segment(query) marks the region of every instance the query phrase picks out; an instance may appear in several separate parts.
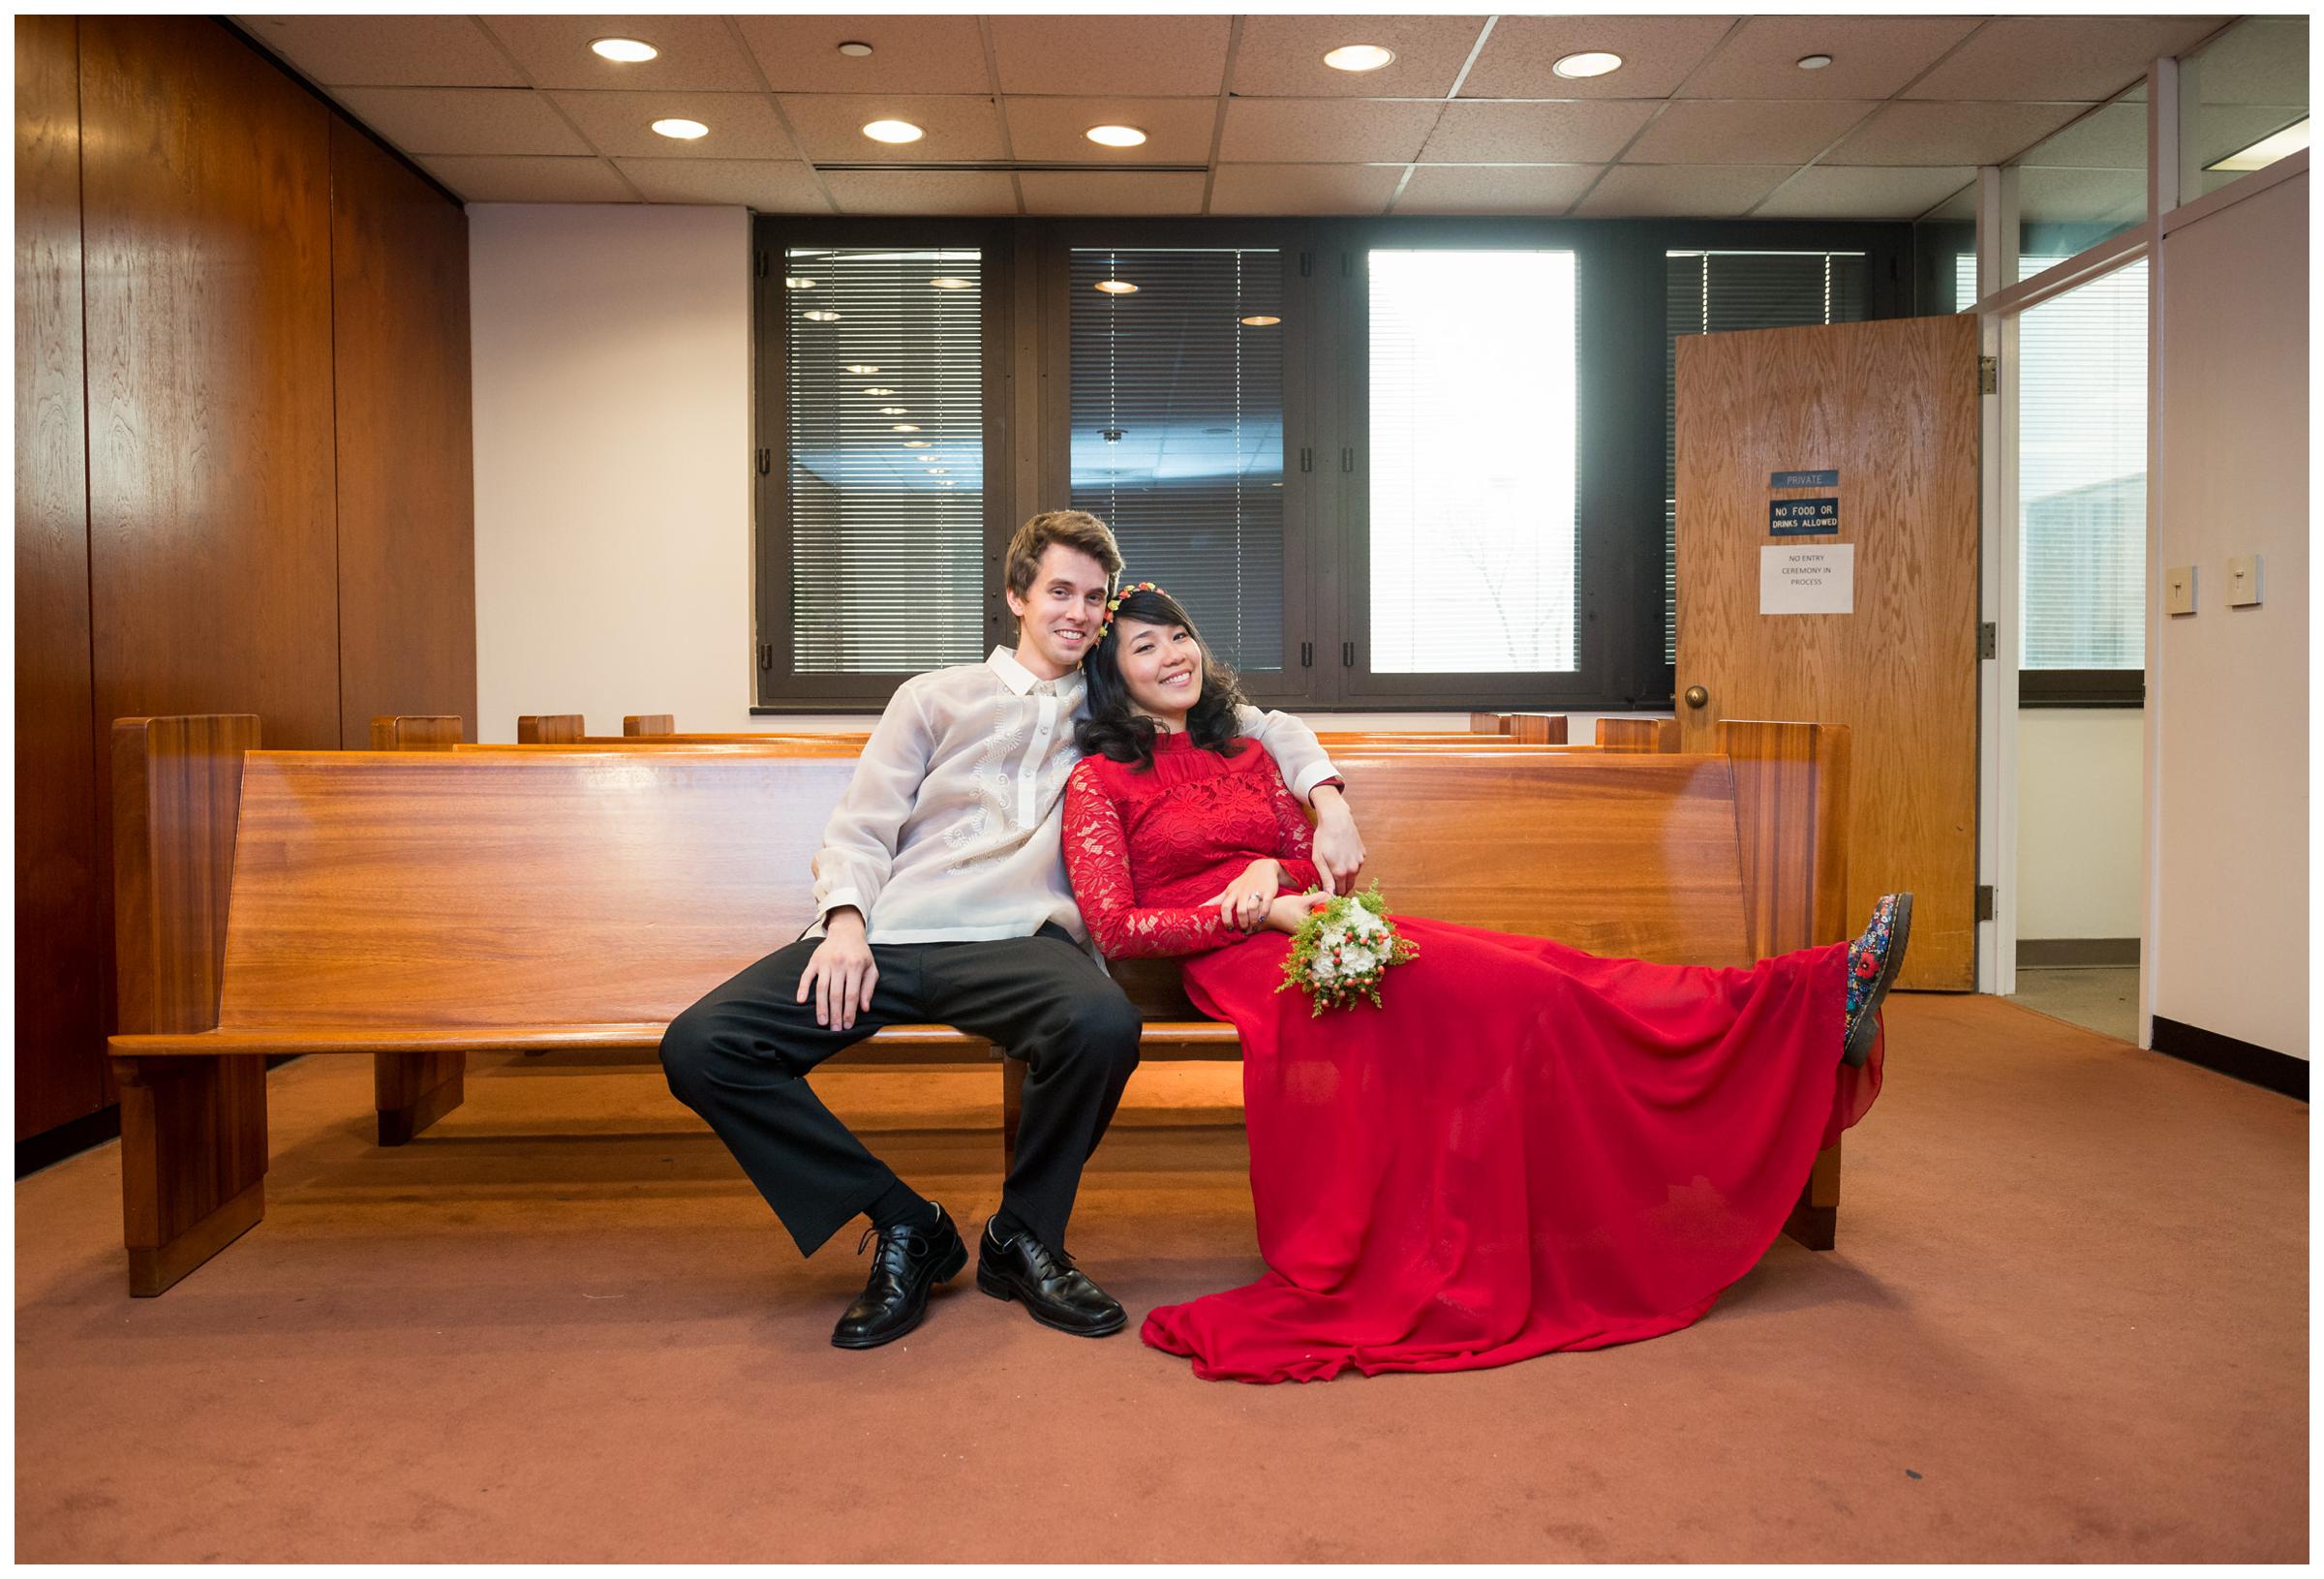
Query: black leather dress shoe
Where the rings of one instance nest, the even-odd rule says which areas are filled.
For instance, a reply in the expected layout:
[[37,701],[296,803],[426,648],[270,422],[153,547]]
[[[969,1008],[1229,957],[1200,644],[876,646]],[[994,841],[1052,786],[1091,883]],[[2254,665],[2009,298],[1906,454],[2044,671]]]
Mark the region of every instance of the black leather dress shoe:
[[877,1239],[866,1290],[838,1321],[831,1340],[835,1347],[857,1350],[880,1346],[907,1334],[922,1321],[932,1287],[947,1282],[966,1265],[966,1248],[949,1215],[938,1204],[933,1223],[902,1225],[883,1230],[868,1229],[858,1250]]
[[996,1298],[1019,1300],[1040,1323],[1077,1336],[1101,1337],[1120,1330],[1127,1321],[1123,1307],[1072,1265],[1069,1256],[1051,1250],[1029,1231],[1016,1233],[1004,1242],[996,1237],[993,1222],[989,1220],[980,1240],[977,1284],[981,1291]]

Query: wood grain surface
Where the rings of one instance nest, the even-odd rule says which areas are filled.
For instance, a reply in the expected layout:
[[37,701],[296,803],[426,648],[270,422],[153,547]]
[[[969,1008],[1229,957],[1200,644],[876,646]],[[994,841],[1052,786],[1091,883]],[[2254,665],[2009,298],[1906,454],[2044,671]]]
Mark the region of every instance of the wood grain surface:
[[466,720],[458,714],[443,715],[384,715],[372,717],[368,744],[371,750],[450,749],[462,744]]
[[1611,751],[1636,752],[1676,752],[1680,747],[1680,731],[1676,718],[1647,719],[1620,718],[1601,718],[1596,721],[1595,738],[1599,746]]
[[[1705,686],[1708,706],[1679,710],[1687,751],[1711,750],[1718,718],[1812,719],[1850,727],[1852,756],[1846,915],[1859,925],[1879,894],[1905,888],[1916,892],[1913,936],[1898,984],[1907,988],[1972,990],[1974,983],[1978,474],[1977,337],[1973,316],[1685,337],[1677,342],[1678,687]],[[1759,549],[1766,544],[1770,472],[1803,469],[1839,470],[1840,541],[1856,545],[1852,616],[1760,616]]]
[[97,748],[90,674],[89,576],[85,455],[77,23],[72,16],[18,16],[15,19],[15,1136],[19,1140],[98,1110],[110,1100],[105,1072],[96,772]]
[[387,713],[459,714],[474,736],[476,642],[467,226],[465,213],[340,118],[329,123],[330,261],[340,628],[339,708],[345,746],[365,744],[364,720]]

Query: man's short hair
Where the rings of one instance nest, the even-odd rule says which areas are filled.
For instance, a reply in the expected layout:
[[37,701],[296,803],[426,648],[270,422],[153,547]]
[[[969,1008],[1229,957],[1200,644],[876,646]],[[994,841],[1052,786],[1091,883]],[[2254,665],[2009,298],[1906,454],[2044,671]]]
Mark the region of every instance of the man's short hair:
[[1021,598],[1029,595],[1044,551],[1054,544],[1061,544],[1094,559],[1105,569],[1110,592],[1120,576],[1124,564],[1115,535],[1104,522],[1086,510],[1055,510],[1035,514],[1019,528],[1010,542],[1005,560],[1007,588]]

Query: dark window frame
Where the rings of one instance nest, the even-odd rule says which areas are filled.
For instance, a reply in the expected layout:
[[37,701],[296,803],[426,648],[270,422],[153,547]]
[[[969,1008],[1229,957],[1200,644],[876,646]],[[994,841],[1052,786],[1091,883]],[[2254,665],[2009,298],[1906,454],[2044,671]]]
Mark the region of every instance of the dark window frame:
[[2112,669],[2020,669],[2018,706],[2022,709],[2143,709],[2146,700],[2145,670]]
[[[1076,247],[1269,246],[1286,255],[1285,451],[1285,666],[1277,679],[1255,673],[1249,690],[1261,703],[1306,712],[1461,712],[1513,705],[1584,711],[1655,710],[1674,705],[1674,669],[1664,661],[1665,253],[1689,249],[1838,250],[1866,254],[1866,319],[1911,316],[1916,261],[1911,223],[1551,219],[1533,217],[915,219],[754,216],[751,244],[767,260],[753,272],[753,436],[771,463],[753,481],[753,714],[878,712],[907,675],[791,676],[780,258],[788,245],[978,245],[985,254],[987,648],[1014,640],[1000,586],[1000,557],[1016,525],[1036,509],[1060,506],[1070,494],[1067,254]],[[1577,269],[1576,674],[1373,676],[1368,669],[1366,438],[1368,339],[1360,258],[1368,247],[1493,247],[1572,249]],[[1300,447],[1313,450],[1314,471],[1297,471]]]

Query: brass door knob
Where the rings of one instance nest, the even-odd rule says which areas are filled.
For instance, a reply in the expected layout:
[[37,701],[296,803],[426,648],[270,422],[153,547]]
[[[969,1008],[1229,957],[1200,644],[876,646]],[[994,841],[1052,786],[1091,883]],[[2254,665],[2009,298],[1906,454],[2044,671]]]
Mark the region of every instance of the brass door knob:
[[1691,709],[1701,709],[1707,704],[1708,698],[1707,690],[1698,684],[1689,687],[1684,693],[1684,700]]

